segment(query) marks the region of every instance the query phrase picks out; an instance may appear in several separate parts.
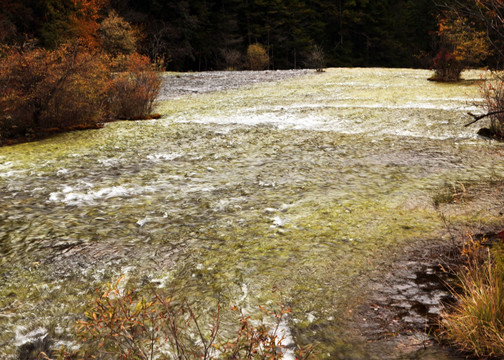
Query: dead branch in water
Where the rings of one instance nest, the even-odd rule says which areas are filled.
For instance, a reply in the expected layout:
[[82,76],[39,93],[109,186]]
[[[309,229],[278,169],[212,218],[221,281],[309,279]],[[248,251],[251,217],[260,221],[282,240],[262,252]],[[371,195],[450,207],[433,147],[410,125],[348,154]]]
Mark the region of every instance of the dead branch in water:
[[498,110],[500,111],[495,111],[491,112],[481,115],[475,115],[470,112],[468,112],[468,116],[469,114],[474,120],[464,125],[466,127],[471,125],[484,118],[495,115],[504,113],[504,110]]

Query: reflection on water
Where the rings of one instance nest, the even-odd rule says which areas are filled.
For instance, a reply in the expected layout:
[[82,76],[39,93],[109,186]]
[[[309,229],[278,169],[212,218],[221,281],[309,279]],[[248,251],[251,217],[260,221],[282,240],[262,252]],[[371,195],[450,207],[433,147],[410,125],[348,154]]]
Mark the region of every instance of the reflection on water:
[[[321,358],[373,358],[360,347],[361,340],[347,325],[349,311],[360,302],[368,271],[387,261],[396,250],[416,238],[431,236],[442,226],[431,204],[431,195],[446,182],[487,179],[503,172],[503,163],[494,152],[495,144],[475,137],[473,128],[463,128],[467,111],[473,110],[478,88],[475,84],[441,85],[426,81],[430,73],[418,70],[360,69],[330,69],[326,73],[248,88],[185,97],[160,104],[159,111],[167,116],[157,121],[111,123],[103,129],[60,135],[43,141],[0,148],[0,352],[9,358],[20,344],[48,333],[63,340],[97,286],[124,273],[136,285],[151,279],[175,284],[196,301],[219,297],[250,312],[271,300],[274,288],[294,310],[287,325],[299,343],[320,341]],[[378,358],[395,358],[393,349],[383,349]]]

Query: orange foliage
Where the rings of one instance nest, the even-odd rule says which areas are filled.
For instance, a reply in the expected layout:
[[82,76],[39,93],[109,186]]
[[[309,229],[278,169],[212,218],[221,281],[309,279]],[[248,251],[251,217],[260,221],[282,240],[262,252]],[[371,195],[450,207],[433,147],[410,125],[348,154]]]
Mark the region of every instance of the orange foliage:
[[149,61],[148,57],[136,54],[119,56],[113,59],[113,67],[117,71],[110,85],[108,101],[111,117],[121,119],[137,119],[146,118],[152,110],[153,103],[159,92],[161,85],[161,79],[158,74],[152,71],[152,66]]
[[504,0],[474,0],[472,1],[455,1],[453,10],[463,17],[468,17],[476,21],[481,24],[481,28],[485,31],[487,37],[490,39],[491,45],[494,51],[501,58],[500,63],[504,57]]
[[[6,46],[1,46],[0,69],[0,144],[7,139],[23,137],[27,134],[41,133],[94,127],[104,119],[146,118],[152,110],[153,103],[160,89],[161,79],[152,69],[148,58],[135,53],[116,56],[111,60],[102,48],[99,37],[100,19],[109,0],[72,0],[74,8],[69,18],[71,31],[70,44],[65,44],[54,50],[31,48],[10,48]],[[129,50],[134,51],[134,45]]]
[[458,62],[469,64],[476,64],[482,61],[491,54],[490,45],[484,31],[479,31],[474,28],[474,24],[469,22],[467,19],[459,17],[455,18],[451,17],[448,17],[440,19],[438,34],[445,46],[450,47],[454,57]]
[[100,25],[96,22],[91,20],[80,19],[76,16],[71,16],[71,27],[73,32],[80,43],[86,46],[91,49],[95,49],[99,47],[99,43],[97,37],[97,33]]
[[456,15],[451,13],[446,13],[444,17],[439,20],[438,24],[439,28],[437,33],[440,39],[441,44],[441,48],[433,60],[433,66],[436,72],[432,79],[440,81],[459,81],[461,72],[470,65],[477,65],[491,55],[490,44],[484,31],[475,30],[475,24],[470,22],[465,18]]
[[90,51],[88,47],[75,45],[64,45],[54,51],[43,49],[22,50],[15,48],[4,48],[5,57],[0,58],[0,143],[10,138],[17,138],[32,134],[97,127],[98,123],[105,119],[130,118],[144,118],[150,113],[161,84],[161,79],[151,68],[147,58],[136,54],[125,56],[122,60],[123,72],[115,73],[118,59],[114,59],[114,63],[103,53]]
[[6,56],[0,60],[0,136],[5,137],[15,137],[32,131],[39,132],[45,129],[55,128],[64,129],[71,127],[83,125],[89,126],[97,123],[103,116],[103,109],[102,101],[109,73],[107,58],[83,51],[81,47],[66,45],[56,50],[35,49],[26,51],[21,51],[17,49],[8,49]]
[[[119,289],[120,279],[108,285],[107,290],[99,295],[85,315],[87,319],[77,322],[77,333],[83,344],[82,348],[72,353],[63,348],[55,354],[61,360],[93,359],[102,357],[130,360],[144,360],[163,357],[168,349],[176,359],[199,359],[203,360],[220,359],[262,359],[279,360],[284,358],[283,350],[285,337],[280,328],[281,321],[291,310],[279,304],[279,310],[269,311],[260,307],[268,321],[257,322],[245,315],[235,307],[232,310],[238,313],[239,328],[232,340],[217,343],[221,317],[220,303],[216,304],[216,311],[206,317],[209,326],[202,326],[203,313],[197,314],[191,305],[175,296],[164,296],[154,288],[147,292],[141,293],[137,290]],[[296,360],[304,360],[313,359],[312,345],[296,350]],[[43,359],[51,360],[50,355],[42,353]]]
[[109,2],[109,0],[73,0],[74,5],[78,11],[81,16],[97,21],[99,17],[99,13]]
[[95,49],[99,47],[98,32],[100,25],[99,26],[100,13],[104,7],[108,4],[109,0],[73,0],[76,11],[71,17],[71,27],[75,35],[80,42],[91,49]]

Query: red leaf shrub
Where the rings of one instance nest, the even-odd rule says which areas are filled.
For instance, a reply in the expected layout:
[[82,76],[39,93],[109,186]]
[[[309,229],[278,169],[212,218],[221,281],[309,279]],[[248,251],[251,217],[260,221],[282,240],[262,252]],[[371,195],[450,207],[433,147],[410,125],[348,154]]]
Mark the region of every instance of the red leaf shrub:
[[147,57],[137,54],[133,54],[115,59],[115,67],[123,71],[114,74],[108,92],[108,106],[110,117],[118,119],[140,119],[145,118],[152,112],[153,103],[159,92],[161,84],[161,79],[157,73],[152,70],[152,66]]
[[461,73],[464,68],[464,66],[461,62],[457,60],[456,56],[451,51],[446,48],[441,48],[434,58],[433,61],[433,66],[435,73],[431,80],[443,82],[459,81]]
[[[16,138],[24,136],[28,133],[35,134],[51,129],[68,130],[95,127],[104,119],[121,119],[144,118],[149,115],[160,88],[161,82],[159,75],[152,70],[148,58],[135,54],[112,60],[107,55],[76,45],[64,45],[55,50],[8,48],[3,51],[4,56],[0,58],[0,145],[2,139]],[[117,68],[123,71],[113,73]]]
[[5,56],[0,61],[0,135],[5,138],[10,138],[23,135],[28,132],[37,131],[53,128],[65,129],[71,127],[96,124],[103,116],[104,104],[103,100],[109,75],[109,68],[107,64],[107,58],[84,51],[77,46],[65,45],[53,51],[42,49],[23,50],[14,48],[8,49]]
[[[237,307],[232,307],[236,333],[228,330],[225,335],[219,332],[222,318],[220,302],[215,303],[214,312],[202,309],[197,310],[178,292],[174,291],[168,295],[151,286],[140,290],[119,287],[121,279],[109,284],[103,293],[98,289],[98,296],[85,313],[85,319],[78,321],[75,339],[80,339],[81,347],[73,351],[63,348],[47,353],[41,353],[41,359],[48,360],[120,359],[124,360],[173,359],[230,360],[238,359],[277,360],[284,359],[285,341],[285,334],[281,326],[283,319],[292,310],[278,303],[278,309],[268,310],[260,307],[263,313],[261,317],[255,319],[245,315]],[[303,347],[297,346],[294,356],[296,360],[307,360],[315,358],[312,344]]]

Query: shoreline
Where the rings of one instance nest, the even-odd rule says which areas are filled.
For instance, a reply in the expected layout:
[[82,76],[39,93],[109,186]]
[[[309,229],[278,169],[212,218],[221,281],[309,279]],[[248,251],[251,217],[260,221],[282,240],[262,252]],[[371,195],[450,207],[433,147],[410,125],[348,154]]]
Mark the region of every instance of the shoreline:
[[[378,269],[370,277],[367,290],[369,295],[356,311],[354,318],[356,329],[373,350],[395,348],[398,352],[382,359],[424,359],[457,360],[476,358],[461,352],[447,343],[443,337],[440,321],[444,312],[457,301],[450,289],[456,279],[461,266],[466,264],[462,251],[468,232],[472,231],[472,238],[477,240],[486,239],[485,246],[489,246],[499,238],[497,234],[501,228],[497,222],[492,224],[489,220],[489,224],[464,224],[448,222],[445,229],[440,229],[439,237],[428,239],[420,239],[400,249],[383,269]],[[466,200],[441,205],[440,216],[454,214],[460,212],[464,213],[483,208],[494,210],[488,212],[488,219],[502,217],[504,206],[504,199],[488,196],[491,187],[504,186],[501,181],[498,185],[491,183],[480,183],[467,191]]]

